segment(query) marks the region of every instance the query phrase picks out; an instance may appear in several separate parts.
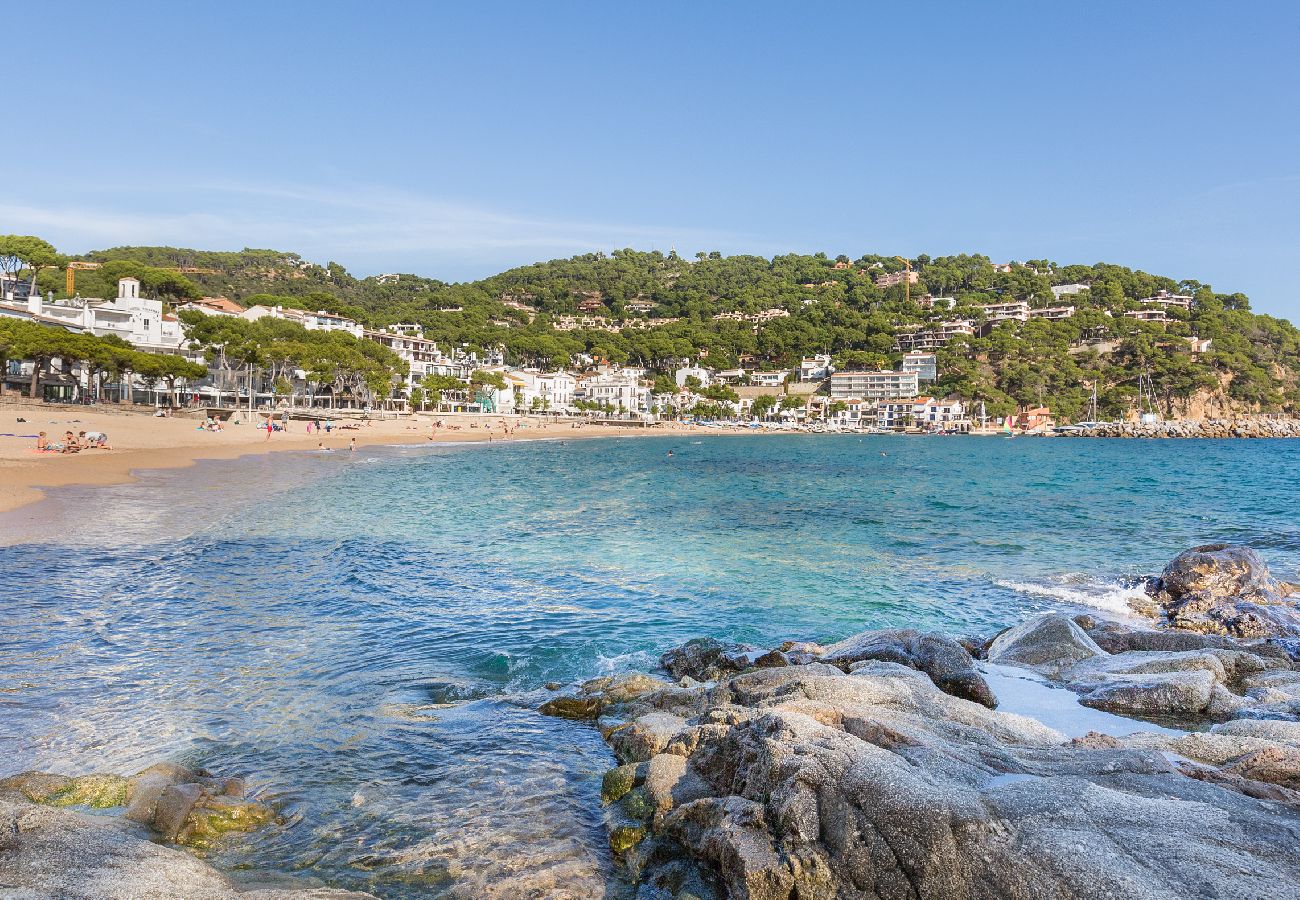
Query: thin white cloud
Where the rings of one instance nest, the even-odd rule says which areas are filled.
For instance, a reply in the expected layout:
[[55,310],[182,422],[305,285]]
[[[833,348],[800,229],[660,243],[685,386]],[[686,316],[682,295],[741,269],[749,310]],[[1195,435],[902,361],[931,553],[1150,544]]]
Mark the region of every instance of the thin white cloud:
[[[252,246],[291,250],[318,261],[333,259],[365,267],[367,262],[419,271],[438,264],[508,262],[631,245],[693,248],[738,245],[742,238],[717,232],[670,226],[553,220],[512,215],[374,186],[356,185],[335,189],[296,185],[252,185],[210,183],[104,191],[56,205],[0,201],[0,217],[10,225],[6,230],[41,234],[69,253],[123,244],[160,244],[218,249]],[[180,199],[189,209],[174,209]]]

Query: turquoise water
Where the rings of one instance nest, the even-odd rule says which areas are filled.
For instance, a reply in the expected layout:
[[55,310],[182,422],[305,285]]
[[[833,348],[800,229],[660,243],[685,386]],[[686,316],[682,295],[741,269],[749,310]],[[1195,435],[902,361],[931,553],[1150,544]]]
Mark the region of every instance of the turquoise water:
[[1253,545],[1284,579],[1300,572],[1300,442],[1213,442],[796,436],[717,436],[373,449],[355,453],[276,455],[146,475],[138,485],[70,489],[0,520],[0,598],[0,776],[28,769],[129,772],[167,757],[248,776],[259,796],[281,809],[286,824],[233,842],[213,859],[225,868],[290,871],[386,896],[518,896],[556,882],[585,897],[619,892],[604,845],[598,783],[611,759],[594,728],[536,715],[547,683],[652,666],[659,652],[699,634],[772,645],[787,638],[832,639],[866,628],[907,624],[958,632],[989,631],[1044,609],[1086,607],[1122,614],[1130,583],[1191,545],[1220,539]]

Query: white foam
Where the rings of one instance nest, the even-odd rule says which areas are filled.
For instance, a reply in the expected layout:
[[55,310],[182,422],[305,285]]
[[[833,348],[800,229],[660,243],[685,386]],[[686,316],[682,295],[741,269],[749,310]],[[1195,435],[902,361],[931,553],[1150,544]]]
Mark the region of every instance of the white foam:
[[1116,582],[1100,582],[1075,574],[1063,575],[1058,583],[1041,583],[1000,580],[994,581],[998,586],[1031,596],[1052,598],[1065,604],[1086,606],[1124,617],[1133,617],[1135,613],[1130,601],[1144,599],[1147,593],[1140,584],[1127,585]]

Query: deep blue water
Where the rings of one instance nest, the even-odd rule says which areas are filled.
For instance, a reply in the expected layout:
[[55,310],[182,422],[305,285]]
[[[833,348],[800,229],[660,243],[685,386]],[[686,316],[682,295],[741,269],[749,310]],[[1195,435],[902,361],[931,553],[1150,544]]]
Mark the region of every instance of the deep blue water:
[[526,443],[268,456],[149,475],[133,486],[65,489],[43,503],[0,518],[0,534],[19,543],[0,547],[0,776],[28,769],[130,772],[167,757],[248,776],[261,797],[282,807],[288,824],[234,842],[214,859],[221,866],[298,872],[386,896],[522,896],[530,885],[557,879],[582,896],[616,891],[604,845],[598,783],[611,758],[592,728],[536,715],[546,683],[652,666],[659,652],[699,634],[772,645],[787,638],[834,639],[864,628],[908,624],[959,632],[991,630],[1043,609],[1076,605],[1123,611],[1126,577],[1155,573],[1180,550],[1215,539],[1251,544],[1283,578],[1300,572],[1300,442],[1142,441],[804,436],[721,436]]

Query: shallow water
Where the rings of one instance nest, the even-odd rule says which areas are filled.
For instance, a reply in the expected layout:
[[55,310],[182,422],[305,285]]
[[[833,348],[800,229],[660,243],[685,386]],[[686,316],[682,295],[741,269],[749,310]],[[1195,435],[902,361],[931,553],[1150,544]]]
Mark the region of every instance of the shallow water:
[[581,895],[615,894],[599,805],[600,776],[612,760],[594,728],[536,715],[546,683],[652,666],[661,651],[699,634],[771,644],[787,638],[834,639],[871,626],[918,625],[956,633],[995,629],[1041,610],[1085,606],[1122,614],[1132,578],[1158,571],[1177,551],[1215,539],[1251,544],[1286,578],[1300,570],[1299,442],[1036,440],[954,438],[719,436],[373,449],[353,453],[274,455],[148,474],[137,485],[62,489],[44,503],[1,518],[0,588],[0,776],[27,769],[129,772],[168,757],[247,775],[260,796],[282,807],[288,824],[234,842],[214,858],[223,867],[298,871],[388,897],[523,895],[530,887],[562,882]]

